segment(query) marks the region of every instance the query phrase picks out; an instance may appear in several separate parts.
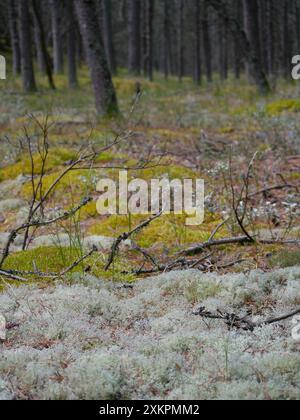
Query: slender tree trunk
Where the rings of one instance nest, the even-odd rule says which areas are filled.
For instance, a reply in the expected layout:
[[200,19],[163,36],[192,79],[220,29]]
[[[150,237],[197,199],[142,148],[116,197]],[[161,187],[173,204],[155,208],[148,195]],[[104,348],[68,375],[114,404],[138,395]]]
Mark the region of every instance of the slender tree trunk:
[[[240,50],[241,46],[240,37],[238,36],[233,36],[234,50],[234,71],[235,77],[236,79],[240,79],[241,71],[241,55],[242,55]],[[235,0],[234,5],[234,7],[236,11],[235,17],[237,21],[242,26],[243,13],[242,6],[240,0]]]
[[170,48],[171,50],[170,43],[170,15],[169,6],[170,8],[169,0],[164,0],[163,9],[164,16],[163,33],[163,66],[164,76],[166,80],[168,79],[170,70],[170,55],[171,53]]
[[184,75],[184,0],[177,0],[178,25],[178,76],[179,82],[182,82],[182,79]]
[[91,77],[93,85],[98,115],[105,116],[118,113],[118,108],[117,99],[106,57],[105,50],[98,21],[95,17],[96,15],[96,8],[93,0],[74,0],[75,5],[87,59],[91,74]]
[[63,42],[61,34],[61,22],[62,6],[63,4],[61,0],[50,0],[51,10],[52,26],[53,48],[53,52],[54,72],[57,74],[63,74]]
[[128,60],[129,72],[135,75],[140,75],[141,69],[141,0],[128,0]]
[[21,56],[21,63],[23,83],[23,87],[26,92],[32,92],[36,91],[36,85],[34,73],[33,62],[32,48],[31,35],[31,21],[29,9],[29,0],[18,0],[19,4],[19,12],[20,34]]
[[144,40],[145,46],[144,44],[145,52],[145,62],[144,66],[145,66],[146,73],[150,81],[153,81],[153,30],[154,8],[154,0],[144,0],[145,14],[145,31]]
[[19,40],[18,23],[17,25],[18,17],[18,11],[15,0],[11,0],[7,2],[8,7],[9,19],[9,24],[11,43],[12,49],[13,67],[13,71],[14,75],[19,75],[21,72],[21,68],[20,45]]
[[34,17],[36,28],[36,36],[38,36],[37,41],[39,45],[41,57],[40,59],[43,61],[48,79],[49,85],[51,89],[55,90],[55,84],[53,79],[51,61],[50,57],[48,53],[46,43],[46,39],[44,31],[43,23],[39,6],[37,0],[32,0],[32,5]]
[[[41,44],[41,39],[42,35],[41,35],[39,22],[37,22],[36,13],[33,13],[34,21],[34,33],[35,43],[37,58],[37,62],[38,68],[41,73],[45,73],[46,69],[46,64]],[[34,6],[38,8],[38,12],[40,13],[40,8],[38,3]]]
[[76,34],[77,30],[74,15],[74,6],[73,2],[68,1],[66,5],[66,12],[68,25],[67,32],[67,54],[68,72],[68,76],[69,86],[72,90],[78,87],[77,71],[76,42]]
[[115,75],[117,69],[114,46],[113,32],[112,17],[112,0],[100,0],[100,6],[102,13],[103,30],[102,30],[106,53],[109,66],[111,72]]
[[203,35],[203,39],[205,55],[206,72],[207,80],[210,84],[211,83],[213,79],[212,72],[212,60],[211,43],[209,27],[208,3],[208,0],[204,0],[203,7],[203,18],[202,23]]
[[259,33],[259,25],[258,4],[257,0],[243,0],[247,25],[248,38],[249,40],[252,55],[251,70],[254,77],[262,93],[266,93],[269,92],[270,88],[263,69],[263,65],[261,61],[261,47]]
[[201,48],[201,5],[199,1],[200,0],[194,0],[195,2],[194,6],[195,16],[195,24],[196,28],[195,32],[196,38],[196,43],[195,62],[195,82],[199,85],[203,84],[202,83],[202,75]]

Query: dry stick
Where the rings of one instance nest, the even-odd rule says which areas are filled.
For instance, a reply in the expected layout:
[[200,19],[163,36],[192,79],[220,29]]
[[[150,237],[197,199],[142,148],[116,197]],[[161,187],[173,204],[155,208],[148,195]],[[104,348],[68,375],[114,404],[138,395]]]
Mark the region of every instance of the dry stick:
[[194,255],[198,253],[202,252],[206,249],[212,247],[225,245],[234,244],[243,244],[249,242],[253,242],[246,236],[241,236],[243,237],[230,238],[226,238],[218,240],[208,241],[197,245],[180,252],[181,254],[188,255]]
[[[193,247],[187,249],[180,252],[180,254],[189,255],[194,255],[198,253],[202,252],[207,248],[220,246],[234,244],[238,244],[253,243],[253,240],[250,240],[246,235],[241,237],[231,238],[226,238],[218,240],[205,242],[197,245]],[[278,240],[261,240],[257,241],[258,244],[267,245],[277,245],[275,244],[282,245],[300,245],[300,240],[294,240],[286,240],[282,241]]]
[[80,209],[89,203],[93,198],[87,198],[80,204],[76,207],[65,213],[52,219],[43,221],[36,220],[26,224],[24,224],[12,231],[9,237],[6,245],[4,249],[0,263],[0,269],[5,261],[9,254],[10,248],[12,244],[16,239],[17,235],[20,231],[25,230],[31,227],[43,227],[48,226],[55,223],[59,221],[65,220],[77,213]]
[[283,185],[278,185],[265,188],[253,193],[249,194],[249,198],[252,198],[262,194],[266,194],[266,193],[278,190],[283,190],[281,189],[289,188],[294,189],[298,191],[298,187],[296,185],[288,184],[281,184]]
[[62,277],[72,271],[77,267],[84,261],[91,256],[96,252],[97,252],[97,248],[98,247],[94,246],[91,251],[86,254],[76,261],[66,269],[64,270],[55,277],[55,278]]
[[223,221],[215,228],[210,237],[208,241],[208,242],[212,241],[221,228],[231,219],[229,218],[227,218],[227,219]]
[[3,276],[12,280],[14,280],[20,282],[27,282],[28,280],[24,278],[10,273],[4,270],[0,270],[0,276]]
[[119,250],[119,248],[122,242],[126,241],[128,239],[134,234],[146,227],[162,215],[163,211],[161,211],[156,215],[143,222],[132,230],[130,232],[124,233],[117,238],[113,245],[111,249],[111,252],[107,263],[105,267],[105,271],[108,271],[114,260]]
[[246,331],[254,331],[254,329],[280,322],[291,318],[300,313],[300,307],[292,312],[282,316],[274,318],[271,318],[261,322],[253,322],[245,317],[241,318],[233,313],[226,313],[219,311],[217,313],[213,313],[209,311],[207,311],[205,307],[201,307],[192,313],[203,318],[216,320],[220,320],[224,321],[227,326],[231,329],[233,328],[242,329]]

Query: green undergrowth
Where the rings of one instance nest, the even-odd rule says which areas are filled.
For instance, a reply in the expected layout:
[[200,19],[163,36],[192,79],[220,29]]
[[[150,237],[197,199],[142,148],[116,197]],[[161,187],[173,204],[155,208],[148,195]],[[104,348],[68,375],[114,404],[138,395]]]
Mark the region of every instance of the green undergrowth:
[[[169,247],[172,245],[176,248],[189,243],[198,243],[208,240],[213,230],[219,223],[218,217],[207,213],[205,223],[199,226],[192,227],[186,225],[186,217],[183,215],[172,215],[164,215],[154,221],[135,236],[135,239],[141,247],[149,248],[157,244]],[[116,237],[125,232],[130,231],[150,216],[134,215],[123,216],[117,215],[115,216],[110,216],[89,228],[89,234],[94,235],[112,236]],[[219,234],[222,235],[222,230]]]
[[[37,268],[39,272],[50,274],[60,273],[72,265],[76,261],[81,258],[84,254],[82,250],[72,247],[67,248],[53,247],[42,247],[31,250],[14,253],[8,257],[3,268],[8,270],[12,268],[22,271],[33,271]],[[133,275],[123,273],[126,271],[131,272],[130,264],[123,260],[121,256],[117,258],[108,272],[104,270],[106,260],[102,253],[97,253],[87,259],[72,270],[72,273],[83,273],[87,270],[96,277],[110,281],[131,282],[135,279]],[[44,282],[48,283],[52,281],[42,277],[36,276],[24,276],[30,282]],[[9,281],[10,284],[20,285],[20,282]],[[1,282],[0,289],[1,291]]]

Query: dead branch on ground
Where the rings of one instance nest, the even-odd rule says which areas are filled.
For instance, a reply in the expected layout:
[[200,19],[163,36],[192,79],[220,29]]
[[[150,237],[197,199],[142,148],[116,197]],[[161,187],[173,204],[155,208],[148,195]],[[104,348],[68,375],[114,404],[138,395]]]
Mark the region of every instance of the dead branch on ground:
[[230,330],[234,328],[253,332],[256,328],[260,328],[267,325],[271,325],[291,318],[299,314],[300,314],[300,307],[292,312],[279,317],[274,318],[270,318],[264,321],[258,322],[254,322],[248,319],[248,315],[241,317],[234,313],[230,313],[219,311],[214,313],[207,311],[205,307],[201,307],[192,313],[195,315],[206,319],[219,320],[223,320]]

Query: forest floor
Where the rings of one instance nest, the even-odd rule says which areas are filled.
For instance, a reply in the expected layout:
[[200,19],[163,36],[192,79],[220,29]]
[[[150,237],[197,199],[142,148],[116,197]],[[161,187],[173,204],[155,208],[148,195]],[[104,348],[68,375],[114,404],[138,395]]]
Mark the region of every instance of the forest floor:
[[[36,273],[26,277],[28,284],[19,288],[19,282],[1,278],[0,311],[11,325],[0,356],[0,398],[267,398],[299,398],[299,343],[291,339],[292,321],[258,329],[253,333],[229,330],[218,320],[207,324],[192,314],[193,308],[204,304],[209,311],[222,308],[262,318],[291,311],[300,304],[299,269],[300,209],[300,103],[298,86],[280,82],[275,93],[264,98],[258,96],[254,87],[243,80],[196,88],[188,78],[181,85],[175,80],[165,81],[159,78],[153,83],[140,79],[143,95],[134,105],[136,82],[121,72],[115,80],[122,116],[119,120],[96,121],[88,74],[82,69],[80,76],[80,89],[69,92],[64,76],[57,79],[58,92],[49,92],[43,79],[39,79],[40,93],[29,95],[20,94],[20,81],[9,82],[0,92],[0,249],[4,247],[10,231],[26,221],[32,192],[31,161],[24,145],[24,127],[32,140],[35,169],[40,172],[41,164],[37,146],[41,137],[39,123],[49,118],[49,152],[42,189],[46,190],[84,148],[104,149],[118,138],[118,143],[101,153],[92,167],[70,171],[52,192],[44,211],[47,220],[75,206],[89,195],[94,199],[71,219],[37,230],[27,251],[22,251],[22,235],[16,239],[2,269]],[[103,177],[118,179],[119,168],[129,168],[129,178],[205,179],[205,221],[201,226],[187,227],[182,216],[163,215],[134,236],[121,249],[109,270],[104,269],[113,240],[145,220],[144,216],[100,216],[96,210],[96,182]],[[178,259],[186,249],[209,240],[218,226],[214,239],[238,237],[244,234],[234,213],[244,215],[243,227],[256,241],[212,247],[199,254]],[[93,244],[99,250],[78,265],[62,280],[47,279],[38,274],[61,273],[87,253]],[[155,278],[141,279],[141,270],[171,271]],[[131,355],[130,340],[140,343],[136,360]]]

